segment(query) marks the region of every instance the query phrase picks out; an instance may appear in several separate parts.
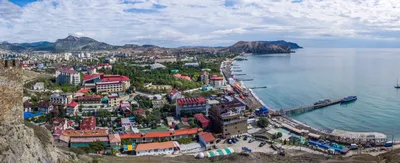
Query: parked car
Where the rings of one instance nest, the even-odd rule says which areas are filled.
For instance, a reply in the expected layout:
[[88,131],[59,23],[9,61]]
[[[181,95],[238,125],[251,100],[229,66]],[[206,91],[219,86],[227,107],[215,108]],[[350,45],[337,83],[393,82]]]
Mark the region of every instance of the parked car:
[[245,142],[248,138],[248,136],[246,134],[243,139]]
[[262,147],[267,143],[264,141],[260,143],[259,146],[260,147]]
[[279,149],[276,145],[272,144],[271,145],[270,147],[274,150],[278,150]]
[[255,141],[255,139],[251,139],[247,142],[250,143],[251,143]]
[[216,143],[218,143],[222,140],[220,139],[218,139],[217,138]]

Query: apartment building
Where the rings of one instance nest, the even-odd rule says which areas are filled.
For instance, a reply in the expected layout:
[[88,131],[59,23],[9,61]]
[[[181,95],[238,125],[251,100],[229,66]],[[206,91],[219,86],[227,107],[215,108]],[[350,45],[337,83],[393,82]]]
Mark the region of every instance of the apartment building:
[[206,115],[208,115],[208,109],[207,100],[203,97],[199,97],[197,98],[178,98],[177,100],[176,111],[176,115],[177,117],[182,116],[191,116],[197,113],[202,113]]
[[61,94],[54,94],[50,96],[50,103],[57,106],[65,106],[69,104],[72,100],[73,99],[72,95],[63,94],[59,95]]
[[209,117],[212,122],[212,130],[216,133],[221,133],[224,138],[242,134],[247,132],[247,118],[242,115],[242,111],[236,107],[234,107],[228,106],[231,104],[223,104],[212,107],[210,110],[209,115]]
[[80,80],[80,74],[76,71],[71,68],[64,68],[66,69],[61,69],[57,70],[55,75],[56,77],[56,82],[61,85],[65,84],[74,85],[79,85],[81,81]]

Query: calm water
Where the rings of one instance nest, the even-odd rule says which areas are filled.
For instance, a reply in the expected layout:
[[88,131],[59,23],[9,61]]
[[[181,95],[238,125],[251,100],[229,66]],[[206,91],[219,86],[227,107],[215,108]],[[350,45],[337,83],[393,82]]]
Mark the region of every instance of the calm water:
[[248,56],[248,60],[235,62],[247,75],[240,78],[251,78],[255,80],[244,82],[246,86],[250,87],[255,86],[267,86],[267,89],[255,89],[254,92],[268,105],[275,109],[287,109],[301,106],[310,105],[322,98],[329,98],[334,100],[351,95],[357,95],[359,99],[355,102],[347,105],[336,105],[294,116],[295,119],[319,129],[341,129],[353,131],[373,131],[385,133],[389,136],[394,135],[396,139],[400,139],[400,90],[393,87],[398,77],[400,77],[400,49],[301,49],[290,55],[286,54],[272,55],[254,55]]

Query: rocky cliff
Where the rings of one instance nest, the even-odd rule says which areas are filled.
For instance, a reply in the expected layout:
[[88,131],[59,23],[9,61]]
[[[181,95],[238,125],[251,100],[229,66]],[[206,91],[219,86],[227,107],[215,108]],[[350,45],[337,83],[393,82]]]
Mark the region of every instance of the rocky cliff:
[[23,90],[22,71],[15,62],[6,61],[0,60],[0,89],[2,93],[0,97],[0,158],[1,162],[23,162],[21,163],[30,162],[28,163],[43,162],[60,162],[77,160],[77,156],[72,153],[59,150],[54,145],[51,133],[47,129],[32,125],[28,126],[24,124],[23,115],[23,100],[22,102]]
[[268,42],[269,41],[240,41],[222,50],[234,53],[243,53],[241,52],[248,53],[262,54],[277,53],[290,53],[291,51],[291,49],[289,45],[276,44]]

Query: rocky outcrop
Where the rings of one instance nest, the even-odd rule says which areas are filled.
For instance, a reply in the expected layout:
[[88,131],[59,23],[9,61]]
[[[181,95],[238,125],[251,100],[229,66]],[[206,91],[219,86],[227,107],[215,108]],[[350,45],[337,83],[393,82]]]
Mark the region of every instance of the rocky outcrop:
[[111,45],[107,44],[103,42],[99,42],[91,38],[87,37],[82,37],[68,36],[67,38],[63,39],[58,39],[54,44],[56,52],[57,51],[73,51],[92,50],[110,50],[115,49],[115,47]]
[[251,53],[260,54],[279,53],[290,53],[291,51],[290,45],[273,44],[267,41],[240,41],[236,43],[235,44],[224,49],[222,50],[225,51],[235,53]]
[[22,83],[23,85],[22,76],[22,71],[18,66],[16,62],[7,62],[0,60],[0,90],[2,90],[0,97],[0,158],[1,162],[8,162],[12,163],[17,162],[30,162],[28,163],[43,162],[61,162],[69,160],[77,160],[77,156],[72,153],[63,151],[59,149],[55,148],[51,133],[46,129],[42,127],[32,125],[28,126],[24,124],[23,120]]

